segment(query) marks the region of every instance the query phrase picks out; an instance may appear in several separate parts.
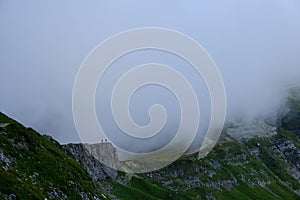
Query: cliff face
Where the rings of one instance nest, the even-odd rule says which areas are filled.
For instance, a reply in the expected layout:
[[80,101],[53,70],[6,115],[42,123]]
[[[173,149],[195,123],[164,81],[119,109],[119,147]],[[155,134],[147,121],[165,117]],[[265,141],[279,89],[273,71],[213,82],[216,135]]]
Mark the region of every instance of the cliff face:
[[[86,170],[95,182],[101,182],[101,181],[109,178],[114,179],[116,179],[118,172],[115,170],[107,166],[103,165],[100,161],[104,161],[103,160],[107,163],[111,163],[113,165],[118,162],[115,156],[118,156],[114,153],[114,149],[112,145],[108,143],[103,143],[99,145],[97,145],[97,152],[101,152],[97,158],[97,159],[91,154],[92,148],[96,151],[96,147],[90,147],[89,145],[79,144],[69,144],[64,146],[64,148],[70,152],[73,155],[77,162],[79,162]],[[103,156],[100,158],[101,154]]]

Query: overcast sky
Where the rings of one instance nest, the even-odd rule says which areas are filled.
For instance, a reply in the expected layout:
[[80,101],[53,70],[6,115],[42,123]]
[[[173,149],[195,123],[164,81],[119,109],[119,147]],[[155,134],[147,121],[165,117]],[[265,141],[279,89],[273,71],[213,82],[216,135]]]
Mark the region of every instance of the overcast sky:
[[148,27],[160,27],[173,29],[185,33],[201,44],[209,53],[219,68],[225,83],[228,99],[228,119],[243,115],[253,115],[263,111],[265,107],[274,103],[280,95],[280,90],[290,85],[300,83],[300,2],[296,0],[259,0],[201,1],[197,0],[191,1],[157,0],[147,1],[104,1],[100,0],[90,1],[31,1],[0,0],[0,111],[41,132],[49,134],[62,143],[78,142],[79,138],[76,132],[72,116],[72,89],[77,71],[87,54],[99,43],[111,35],[133,28]]

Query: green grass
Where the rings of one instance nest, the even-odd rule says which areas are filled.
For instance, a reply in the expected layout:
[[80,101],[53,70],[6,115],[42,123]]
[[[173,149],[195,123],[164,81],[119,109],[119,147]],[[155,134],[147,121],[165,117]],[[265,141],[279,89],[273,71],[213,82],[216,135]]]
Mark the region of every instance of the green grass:
[[[15,194],[18,199],[38,199],[49,198],[49,192],[53,191],[55,188],[61,191],[70,199],[82,199],[78,192],[83,192],[87,194],[92,198],[93,195],[101,196],[101,191],[84,169],[71,157],[65,153],[64,149],[54,140],[46,136],[42,136],[32,129],[23,126],[17,122],[0,113],[0,123],[11,123],[3,131],[6,133],[0,133],[0,148],[5,155],[16,159],[16,162],[11,163],[9,170],[5,171],[2,167],[4,163],[0,164],[0,192],[3,194]],[[35,173],[39,173],[36,178],[29,177]],[[74,181],[74,186],[70,183]],[[17,146],[17,144],[21,144],[21,146]]]

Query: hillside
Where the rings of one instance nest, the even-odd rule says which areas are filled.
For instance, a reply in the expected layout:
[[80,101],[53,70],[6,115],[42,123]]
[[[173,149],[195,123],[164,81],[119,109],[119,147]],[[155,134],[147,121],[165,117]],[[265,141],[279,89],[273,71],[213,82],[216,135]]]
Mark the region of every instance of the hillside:
[[289,96],[288,100],[287,105],[290,110],[289,111],[282,119],[282,126],[288,130],[297,134],[300,134],[300,92],[300,88],[293,88],[290,93]]
[[78,164],[71,156],[66,153],[59,143],[47,136],[42,136],[32,129],[23,126],[17,122],[0,113],[0,199],[98,199],[102,198],[101,192],[97,184],[94,183],[83,167]]
[[[255,137],[247,140],[237,141],[231,138],[230,141],[224,141],[217,145],[211,153],[204,159],[198,160],[197,155],[184,157],[167,167],[157,171],[145,174],[125,174],[118,171],[118,176],[112,179],[102,178],[103,179],[95,181],[101,186],[102,190],[112,198],[123,199],[269,199],[300,199],[300,142],[299,137],[282,129],[279,129],[277,134],[269,138],[261,137]],[[74,151],[79,145],[68,145],[67,149],[73,149],[74,156],[80,162],[90,156],[88,151]],[[99,161],[94,160],[95,164],[88,165],[93,166],[100,165]],[[94,171],[92,167],[85,166],[90,172]],[[95,173],[90,173],[96,180],[98,175]]]

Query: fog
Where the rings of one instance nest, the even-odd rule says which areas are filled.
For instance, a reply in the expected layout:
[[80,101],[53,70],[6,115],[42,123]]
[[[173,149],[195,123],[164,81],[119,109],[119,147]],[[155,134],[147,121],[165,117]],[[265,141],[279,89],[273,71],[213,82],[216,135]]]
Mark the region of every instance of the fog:
[[[37,130],[41,133],[50,135],[61,143],[80,142],[72,117],[72,91],[77,71],[86,56],[96,45],[112,35],[132,28],[149,27],[160,27],[172,29],[185,33],[194,39],[206,49],[218,67],[223,78],[227,95],[227,120],[233,120],[239,118],[251,119],[257,116],[266,115],[274,110],[279,104],[283,98],[285,89],[292,85],[300,84],[300,4],[298,0],[268,0],[264,1],[256,0],[206,1],[162,1],[155,0],[147,2],[137,1],[48,1],[0,1],[0,111]],[[170,55],[153,52],[143,52],[125,60],[119,60],[119,66],[130,65],[134,66],[138,63],[153,61],[162,62],[178,67],[185,64]],[[138,111],[133,111],[132,115],[139,123],[143,124],[147,123],[146,109],[152,103],[157,101],[145,96],[136,95],[136,101],[138,106],[146,105]],[[146,88],[148,94],[155,94],[162,97],[164,92],[156,88]],[[163,100],[169,110],[179,112],[170,105],[177,104],[172,98],[168,101]],[[203,117],[210,118],[205,110],[210,106],[203,106],[204,110]],[[177,126],[168,126],[166,131],[173,130]],[[187,76],[192,76],[194,72],[186,70]],[[179,120],[175,117],[168,119],[172,121]],[[101,97],[102,93],[98,92],[97,98]],[[205,86],[196,86],[200,88]]]

